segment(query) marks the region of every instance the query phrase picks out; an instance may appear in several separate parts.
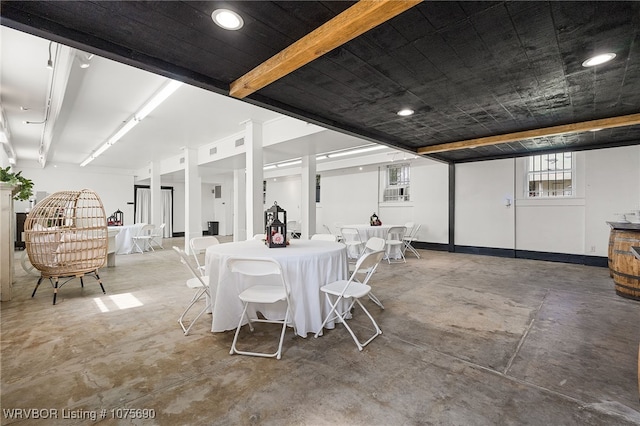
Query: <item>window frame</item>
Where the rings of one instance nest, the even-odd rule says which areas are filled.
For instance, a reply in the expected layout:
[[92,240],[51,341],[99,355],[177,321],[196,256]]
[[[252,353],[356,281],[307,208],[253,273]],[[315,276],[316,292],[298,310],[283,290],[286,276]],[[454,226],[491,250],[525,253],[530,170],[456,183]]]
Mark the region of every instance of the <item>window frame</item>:
[[[576,153],[573,151],[565,151],[563,152],[538,154],[525,157],[524,178],[523,192],[525,198],[530,200],[541,199],[549,200],[560,199],[577,198],[576,178],[577,174],[576,159]],[[539,174],[541,175],[546,174],[549,176],[553,174],[563,174],[568,172],[570,175],[569,193],[567,194],[567,188],[565,187],[554,191],[551,187],[547,188],[543,193],[535,189],[530,189],[531,182],[545,182],[542,180],[531,180],[532,175]],[[549,161],[549,156],[555,156],[557,162],[557,156],[561,154],[563,161],[567,154],[569,154],[571,164],[570,168],[553,169],[532,169],[532,164],[536,161],[536,157],[540,158],[539,163],[541,164],[545,161]],[[546,182],[561,182],[557,179],[551,180],[547,178]],[[561,194],[551,194],[554,192],[561,192]]]
[[[383,190],[382,199],[382,203],[402,203],[411,201],[410,193],[411,181],[411,164],[408,162],[403,162],[401,163],[387,164],[386,169],[385,182],[385,186]],[[396,175],[397,179],[393,183],[391,179],[392,176],[391,169],[398,169]],[[395,188],[399,190],[397,195],[393,197],[387,195],[389,190],[395,190]]]

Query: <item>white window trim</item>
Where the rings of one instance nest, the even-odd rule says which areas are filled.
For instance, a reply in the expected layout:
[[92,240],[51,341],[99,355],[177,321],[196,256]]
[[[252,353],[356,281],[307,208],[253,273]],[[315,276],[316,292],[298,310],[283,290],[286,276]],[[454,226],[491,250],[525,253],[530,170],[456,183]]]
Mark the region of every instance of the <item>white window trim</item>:
[[[385,166],[385,183],[382,194],[382,202],[387,205],[394,203],[411,203],[411,163],[406,163],[401,163],[393,164]],[[389,182],[389,171],[390,167],[408,168],[409,172],[407,183],[403,183],[399,185],[391,185]],[[387,191],[397,189],[399,190],[403,188],[407,189],[408,194],[401,196],[407,199],[399,199],[385,200]]]
[[578,195],[578,180],[577,175],[578,169],[577,165],[578,157],[575,152],[570,152],[572,156],[571,161],[571,179],[572,195],[556,195],[554,196],[550,195],[530,196],[529,185],[529,174],[531,173],[529,169],[530,165],[530,159],[533,157],[548,154],[539,154],[523,157],[524,161],[523,196],[525,200],[562,200],[580,198]]

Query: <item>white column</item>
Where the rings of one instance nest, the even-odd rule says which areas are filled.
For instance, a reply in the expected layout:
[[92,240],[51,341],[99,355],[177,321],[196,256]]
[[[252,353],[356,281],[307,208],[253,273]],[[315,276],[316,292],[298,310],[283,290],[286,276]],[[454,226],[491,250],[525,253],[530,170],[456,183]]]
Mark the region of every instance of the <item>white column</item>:
[[312,235],[316,233],[316,203],[315,199],[316,185],[316,159],[315,154],[302,157],[301,176],[301,198],[302,196],[301,209],[302,225],[301,230],[302,234],[302,238],[309,239]]
[[202,236],[202,221],[201,216],[202,212],[201,205],[201,179],[199,175],[197,160],[197,150],[188,148],[184,148],[185,180],[185,251],[190,254],[189,242],[192,238]]
[[160,163],[150,162],[150,181],[151,203],[151,223],[158,227],[162,224],[162,203],[161,188]]
[[247,121],[245,129],[246,167],[246,210],[247,214],[246,231],[247,237],[264,231],[263,179],[263,137],[262,124],[254,121]]
[[234,241],[243,241],[247,239],[247,229],[246,225],[247,221],[247,211],[246,206],[247,198],[245,193],[246,185],[246,173],[244,169],[234,170],[233,191],[233,237]]

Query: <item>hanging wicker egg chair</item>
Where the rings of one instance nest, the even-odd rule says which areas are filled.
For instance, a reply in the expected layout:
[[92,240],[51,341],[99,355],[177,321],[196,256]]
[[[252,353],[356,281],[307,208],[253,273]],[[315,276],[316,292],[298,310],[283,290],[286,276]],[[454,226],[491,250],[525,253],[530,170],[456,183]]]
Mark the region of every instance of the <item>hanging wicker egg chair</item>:
[[58,289],[74,278],[80,278],[81,286],[84,287],[83,276],[93,275],[105,294],[104,288],[98,274],[98,269],[104,266],[107,259],[108,231],[105,211],[99,196],[92,190],[84,189],[80,191],[63,191],[52,194],[40,201],[27,216],[24,227],[26,249],[30,262],[41,274],[32,295],[33,298],[43,278],[49,279],[54,289],[53,302],[55,306]]

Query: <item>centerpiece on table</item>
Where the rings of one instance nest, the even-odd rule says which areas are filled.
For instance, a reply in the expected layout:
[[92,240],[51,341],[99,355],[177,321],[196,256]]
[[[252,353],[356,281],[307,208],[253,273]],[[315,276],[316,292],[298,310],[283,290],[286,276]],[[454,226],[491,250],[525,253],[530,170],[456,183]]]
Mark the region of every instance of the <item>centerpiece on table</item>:
[[278,206],[276,201],[274,205],[265,211],[265,229],[266,237],[265,242],[269,248],[282,247],[286,247],[288,243],[286,239],[287,234],[286,225],[287,221],[286,216],[286,211]]
[[372,216],[370,218],[370,225],[373,226],[381,226],[382,224],[382,223],[378,217],[375,212],[374,212]]

